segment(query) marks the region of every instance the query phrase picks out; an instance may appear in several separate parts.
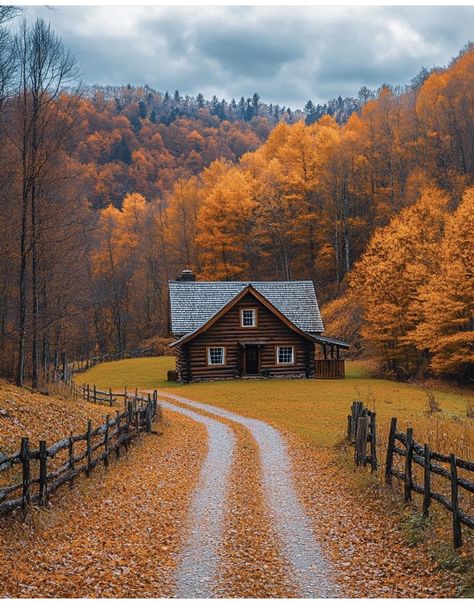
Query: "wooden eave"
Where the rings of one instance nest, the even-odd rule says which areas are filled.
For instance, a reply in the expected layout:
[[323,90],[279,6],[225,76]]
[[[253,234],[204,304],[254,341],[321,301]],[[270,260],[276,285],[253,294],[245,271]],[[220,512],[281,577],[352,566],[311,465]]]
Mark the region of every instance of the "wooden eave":
[[250,284],[249,284],[223,307],[211,318],[197,329],[182,337],[169,345],[171,347],[188,342],[206,331],[223,316],[244,297],[247,293],[251,294],[287,326],[291,330],[308,340],[314,343],[317,339],[299,328],[293,323]]

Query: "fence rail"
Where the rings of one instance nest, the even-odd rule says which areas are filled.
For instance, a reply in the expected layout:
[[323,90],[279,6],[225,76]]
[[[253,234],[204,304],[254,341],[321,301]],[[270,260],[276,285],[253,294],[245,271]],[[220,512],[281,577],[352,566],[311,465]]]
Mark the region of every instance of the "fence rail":
[[124,392],[113,392],[112,389],[104,390],[100,390],[96,385],[84,384],[78,385],[73,382],[71,384],[71,390],[72,394],[77,395],[89,402],[113,406],[123,403],[132,396],[137,399],[139,390],[135,389],[133,396],[125,388]]
[[[41,440],[37,449],[32,449],[28,437],[21,438],[20,450],[16,453],[0,460],[0,474],[11,472],[15,475],[15,466],[21,466],[17,476],[9,477],[13,482],[0,488],[0,516],[18,508],[26,508],[33,503],[45,506],[50,495],[67,482],[72,482],[79,474],[84,473],[89,476],[93,468],[102,463],[107,467],[113,452],[118,459],[122,447],[128,450],[130,442],[142,433],[151,433],[154,418],[160,413],[157,400],[157,391],[153,395],[141,396],[131,396],[126,393],[114,393],[114,397],[124,397],[124,411],[116,410],[114,418],[107,414],[105,423],[93,429],[91,419],[87,424],[87,428],[84,433],[68,436],[48,446],[45,441]],[[53,460],[59,462],[52,468]]]
[[[434,500],[452,513],[453,544],[456,549],[462,546],[462,538],[461,523],[474,529],[474,517],[460,509],[460,488],[474,494],[474,482],[458,475],[458,468],[470,472],[474,472],[474,463],[467,460],[459,459],[453,454],[447,455],[432,451],[427,444],[422,445],[413,440],[413,428],[408,428],[405,434],[396,431],[397,418],[392,418],[388,443],[385,475],[387,484],[391,484],[393,475],[404,484],[404,502],[412,502],[412,491],[423,495],[422,515],[429,516],[430,501]],[[432,478],[433,474],[449,481],[449,496],[433,489]],[[414,464],[423,468],[423,484],[417,483],[414,478]],[[402,457],[404,461],[403,472],[394,467],[394,456]],[[448,468],[436,463],[436,461],[447,464]]]
[[[415,441],[412,427],[404,433],[397,431],[397,418],[391,418],[385,464],[385,483],[392,485],[394,477],[403,483],[403,495],[405,503],[411,503],[413,491],[423,496],[422,509],[423,516],[428,517],[432,499],[440,504],[452,514],[453,545],[456,549],[462,546],[462,535],[461,524],[474,530],[474,517],[462,510],[461,492],[474,493],[474,477],[459,476],[458,469],[467,472],[474,472],[474,462],[457,458],[454,454],[447,455],[431,450],[428,444],[421,444]],[[347,440],[355,445],[354,461],[358,465],[365,465],[375,459],[375,464],[371,463],[372,471],[377,468],[377,449],[375,414],[364,407],[362,403],[357,401],[352,404],[351,413],[348,417]],[[422,468],[422,479],[417,482],[414,470],[415,466]],[[437,482],[438,489],[434,486],[433,474],[446,482]],[[403,469],[394,464],[397,457],[402,461]],[[371,453],[367,456],[367,445],[370,441]],[[442,485],[447,486],[443,493]]]

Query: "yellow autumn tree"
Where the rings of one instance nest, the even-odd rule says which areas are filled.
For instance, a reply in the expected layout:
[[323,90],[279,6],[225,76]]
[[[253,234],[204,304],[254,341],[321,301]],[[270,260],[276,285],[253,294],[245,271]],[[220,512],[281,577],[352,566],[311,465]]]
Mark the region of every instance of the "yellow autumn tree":
[[410,336],[420,351],[428,351],[431,358],[430,367],[436,373],[455,376],[466,379],[474,377],[474,189],[470,188],[466,192],[458,208],[448,220],[444,237],[440,250],[440,267],[426,286],[422,288],[419,295],[420,313],[420,322]]
[[248,274],[250,264],[252,240],[250,235],[253,228],[255,204],[252,193],[252,184],[250,178],[243,172],[237,168],[229,168],[225,171],[220,170],[220,176],[212,187],[208,188],[198,213],[196,242],[199,248],[199,255],[201,260],[203,273],[206,278],[228,280],[240,278]]
[[410,338],[406,337],[420,319],[417,295],[420,287],[427,284],[431,276],[437,272],[440,260],[439,245],[443,234],[449,199],[446,194],[435,188],[425,188],[415,205],[404,210],[385,227],[377,230],[371,240],[366,251],[355,267],[350,282],[352,299],[357,300],[363,310],[363,320],[361,333],[369,347],[382,362],[384,368],[401,377],[416,371],[419,361],[419,355]]
[[180,178],[175,184],[172,192],[168,199],[167,216],[167,228],[166,235],[173,257],[176,271],[185,268],[193,268],[199,271],[195,238],[196,239],[197,217],[202,198],[202,190],[196,177],[188,179]]

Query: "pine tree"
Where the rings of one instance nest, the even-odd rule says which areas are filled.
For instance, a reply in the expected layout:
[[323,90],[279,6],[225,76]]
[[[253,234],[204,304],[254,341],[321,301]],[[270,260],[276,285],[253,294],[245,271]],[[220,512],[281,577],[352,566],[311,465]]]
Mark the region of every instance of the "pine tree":
[[203,93],[199,93],[196,98],[197,105],[199,109],[202,109],[205,105],[205,100],[203,95],[201,94]]
[[304,110],[306,114],[305,122],[308,126],[309,125],[317,121],[318,118],[316,108],[312,101],[310,100],[309,99],[304,108]]

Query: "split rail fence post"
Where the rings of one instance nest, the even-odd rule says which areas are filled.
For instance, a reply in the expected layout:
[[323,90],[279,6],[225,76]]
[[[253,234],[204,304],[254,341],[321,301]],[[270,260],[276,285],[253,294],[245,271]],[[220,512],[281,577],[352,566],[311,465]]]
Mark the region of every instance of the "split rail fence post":
[[110,417],[108,414],[106,417],[106,425],[104,437],[104,464],[107,468],[109,465],[109,429]]
[[349,442],[353,441],[355,414],[354,410],[355,404],[355,402],[353,402],[351,406],[351,412],[349,416],[348,414],[348,431],[347,438]]
[[21,442],[20,456],[22,463],[22,508],[25,509],[29,505],[31,500],[30,489],[31,476],[30,473],[30,458],[29,441],[28,437],[22,437]]
[[377,443],[376,438],[376,412],[371,412],[370,419],[370,434],[371,456],[371,473],[376,472],[378,466],[377,459],[376,447]]
[[112,389],[110,388],[109,388],[109,398],[110,406],[113,406]]
[[134,414],[134,422],[136,435],[138,436],[138,435],[140,431],[140,426],[139,422],[140,418],[141,408],[138,403],[136,397],[135,401]]
[[412,487],[413,483],[412,470],[413,446],[413,428],[407,428],[406,439],[406,447],[405,470],[404,500],[406,504],[412,500]]
[[116,456],[117,460],[120,456],[120,433],[121,429],[120,420],[120,413],[117,409],[116,414],[116,444],[115,448]]
[[96,402],[96,386],[94,383],[93,388],[93,398],[95,404]]
[[131,399],[129,402],[128,406],[127,423],[127,427],[125,439],[124,441],[125,451],[128,452],[128,440],[133,424],[134,402],[135,399]]
[[389,437],[387,449],[386,461],[385,474],[385,480],[387,484],[392,484],[392,476],[393,458],[395,442],[395,438],[397,425],[397,418],[391,418]]
[[367,435],[368,437],[368,417],[367,412],[365,409],[362,414],[358,417],[357,422],[356,442],[355,453],[355,460],[357,465],[366,465]]
[[458,487],[457,464],[457,460],[455,455],[451,453],[450,458],[451,480],[451,499],[452,513],[453,535],[453,544],[455,549],[462,547],[462,537],[460,517],[459,508]]
[[39,504],[42,506],[46,505],[47,501],[47,452],[46,441],[42,440],[39,443]]
[[424,444],[424,492],[422,512],[425,517],[429,517],[429,509],[431,501],[431,452],[428,444]]
[[369,432],[369,415],[367,409],[363,409],[363,415],[362,413],[363,423],[363,432],[361,438],[361,460],[364,467],[367,465],[367,448]]
[[73,485],[75,468],[74,451],[74,444],[73,435],[71,432],[69,439],[68,447],[69,463],[69,467],[71,474],[71,479],[69,483],[71,488]]
[[86,473],[88,477],[91,471],[92,463],[92,452],[91,439],[92,425],[92,421],[88,420],[87,430],[86,437],[86,454],[87,458]]
[[358,419],[361,413],[363,405],[361,401],[354,401],[351,410],[352,414],[351,423],[351,440],[355,441],[357,433],[358,423]]
[[146,431],[149,433],[153,432],[152,431],[153,409],[153,402],[150,394],[148,394],[148,401],[146,409]]
[[356,465],[360,465],[360,457],[361,445],[360,445],[362,430],[362,424],[363,420],[360,416],[357,420],[357,424],[355,440],[355,449],[354,453],[355,463]]

